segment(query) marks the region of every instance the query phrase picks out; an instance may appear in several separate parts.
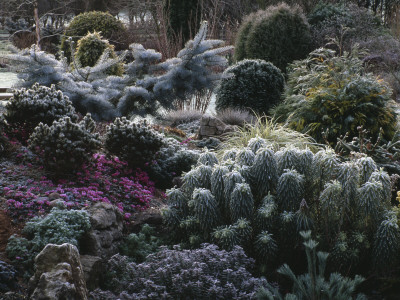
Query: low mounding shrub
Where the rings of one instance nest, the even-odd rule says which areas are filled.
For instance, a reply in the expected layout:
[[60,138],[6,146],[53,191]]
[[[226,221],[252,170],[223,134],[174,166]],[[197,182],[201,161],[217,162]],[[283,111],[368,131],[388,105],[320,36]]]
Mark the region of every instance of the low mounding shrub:
[[33,272],[34,259],[39,252],[49,243],[58,244],[69,243],[78,246],[79,239],[84,233],[90,229],[90,221],[89,216],[86,211],[80,210],[61,210],[57,208],[53,208],[49,214],[45,217],[34,217],[31,221],[27,222],[22,232],[25,237],[18,237],[15,235],[11,236],[8,242],[6,250],[7,255],[17,267],[28,273]]
[[204,244],[200,249],[192,250],[182,250],[176,245],[173,251],[163,247],[158,253],[148,256],[145,262],[140,264],[130,263],[126,256],[114,255],[108,263],[108,270],[111,278],[108,278],[108,286],[114,292],[120,294],[118,299],[238,299],[253,299],[258,289],[265,285],[265,279],[254,278],[248,270],[253,267],[254,261],[248,258],[240,247],[236,247],[230,252],[219,250],[216,245]]
[[186,146],[172,138],[163,139],[164,144],[157,153],[153,160],[149,162],[145,168],[148,172],[151,178],[153,178],[158,187],[163,188],[170,188],[173,184],[173,178],[181,176],[183,172],[189,171],[193,165],[195,165],[199,157],[199,152],[194,150],[189,150]]
[[138,167],[142,167],[147,163],[151,163],[154,159],[156,154],[165,143],[163,136],[149,126],[146,122],[136,123],[130,121],[123,117],[122,118],[118,118],[111,124],[107,127],[107,131],[105,137],[105,147],[108,152],[117,156],[121,159],[127,161],[131,166]]
[[54,121],[63,117],[68,116],[71,120],[76,121],[77,117],[75,110],[67,96],[64,96],[62,92],[56,89],[54,85],[49,88],[35,83],[30,90],[23,88],[19,90],[15,90],[12,97],[6,106],[5,118],[12,127],[18,126],[19,130],[26,130],[28,135],[29,135],[36,126],[41,122],[50,126]]
[[69,38],[70,36],[75,43],[80,39],[85,36],[90,32],[100,32],[104,38],[112,42],[118,47],[123,43],[121,38],[126,31],[126,30],[122,22],[114,17],[108,13],[96,11],[93,11],[80,14],[73,18],[66,30],[61,42],[61,49],[64,53],[65,57],[70,58],[71,54]]
[[[114,46],[109,44],[107,40],[102,39],[99,33],[95,32],[93,33],[89,33],[78,41],[77,45],[77,49],[75,53],[75,60],[79,63],[81,67],[94,67],[102,55],[109,56],[106,58],[111,58],[115,59],[117,56],[114,51]],[[107,74],[111,75],[122,76],[123,72],[123,66],[121,63],[111,67]],[[106,55],[103,53],[107,51]]]
[[385,272],[398,265],[396,251],[400,249],[400,233],[396,217],[391,210],[391,181],[389,175],[378,167],[370,157],[364,157],[344,162],[331,150],[321,150],[315,154],[308,149],[302,150],[292,147],[282,148],[278,151],[272,150],[265,139],[255,138],[250,140],[246,148],[229,149],[224,152],[219,160],[213,152],[205,152],[200,155],[197,166],[183,176],[183,186],[167,191],[168,206],[162,210],[163,219],[177,240],[193,248],[204,242],[212,242],[225,249],[232,249],[236,244],[244,247],[245,251],[257,259],[261,267],[284,263],[293,263],[300,267],[294,258],[300,254],[298,232],[305,230],[313,230],[323,250],[331,253],[328,262],[329,268],[335,271],[355,272],[355,274],[369,274],[373,271],[378,270]]
[[298,6],[290,7],[286,4],[280,4],[276,6],[271,6],[262,11],[252,15],[242,23],[239,36],[236,43],[238,48],[236,55],[236,60],[249,59],[260,59],[271,62],[283,72],[286,72],[286,68],[287,64],[295,60],[304,58],[309,53],[311,44],[311,37],[309,25],[304,15]]
[[378,136],[382,127],[383,137],[387,140],[391,140],[394,134],[396,125],[396,111],[390,106],[391,96],[391,90],[385,82],[376,78],[371,74],[366,74],[361,61],[357,56],[357,52],[354,48],[351,55],[346,53],[342,56],[335,56],[335,52],[321,48],[311,53],[309,58],[295,63],[291,66],[292,70],[289,76],[286,92],[286,99],[274,110],[276,114],[283,122],[286,118],[290,128],[310,135],[318,142],[323,143],[327,141],[332,144],[336,142],[338,137],[343,136],[347,133],[350,138],[358,136],[357,126],[362,126],[369,131],[374,139]]
[[216,109],[219,111],[225,109],[232,108],[249,110],[249,109],[261,114],[268,112],[270,108],[279,103],[284,86],[284,78],[280,70],[270,63],[260,60],[244,60],[228,68],[224,73],[225,77],[221,81],[216,92]]
[[100,147],[100,143],[98,134],[94,132],[96,125],[88,113],[79,123],[75,123],[68,117],[63,117],[58,121],[54,121],[51,126],[41,123],[36,127],[28,142],[30,149],[41,157],[46,168],[59,172],[67,172],[80,169],[84,163],[89,162],[96,150]]

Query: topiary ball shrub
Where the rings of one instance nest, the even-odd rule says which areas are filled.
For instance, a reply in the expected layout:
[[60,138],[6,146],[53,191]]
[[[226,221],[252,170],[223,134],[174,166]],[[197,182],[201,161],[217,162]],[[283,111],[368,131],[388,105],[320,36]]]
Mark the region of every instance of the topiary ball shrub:
[[[77,50],[75,53],[75,60],[83,67],[91,67],[95,66],[95,65],[102,55],[106,55],[108,59],[111,58],[115,59],[117,56],[114,51],[114,46],[109,44],[107,40],[102,39],[99,33],[95,32],[93,33],[89,33],[84,37],[79,40],[77,44]],[[122,76],[123,72],[123,66],[120,62],[119,64],[112,66],[106,73],[110,75]],[[108,54],[104,53],[106,50]]]
[[104,38],[110,41],[119,50],[125,47],[122,37],[126,31],[126,30],[122,22],[114,17],[109,13],[97,11],[92,11],[90,12],[82,13],[72,19],[72,21],[66,29],[61,42],[61,50],[68,59],[71,57],[71,52],[69,38],[70,36],[75,43],[81,38],[85,36],[90,32],[100,32]]
[[264,11],[254,14],[251,18],[247,18],[245,22],[241,25],[240,33],[236,42],[238,49],[236,56],[236,60],[249,59],[261,59],[271,62],[283,72],[285,72],[287,64],[295,60],[304,58],[309,53],[311,45],[311,37],[309,24],[299,6],[290,7],[286,4],[280,4],[276,6],[270,6]]
[[54,121],[51,126],[41,123],[37,126],[28,141],[30,149],[41,157],[46,168],[58,172],[64,173],[79,170],[83,164],[90,161],[95,151],[100,147],[100,143],[98,134],[94,133],[95,127],[95,123],[89,113],[78,123],[73,122],[69,117],[63,117],[58,121]]
[[107,131],[105,137],[105,147],[107,151],[123,160],[127,161],[132,167],[142,167],[154,160],[156,154],[160,149],[161,147],[165,145],[163,136],[153,129],[145,122],[135,123],[128,120],[124,117],[115,119],[114,123],[107,127]]
[[71,101],[60,91],[56,89],[54,85],[49,88],[35,83],[30,90],[23,88],[19,90],[14,90],[13,96],[6,106],[6,110],[4,116],[5,119],[13,130],[12,137],[14,136],[21,140],[26,138],[40,122],[49,125],[54,121],[66,116],[75,121],[78,119]]
[[252,110],[257,113],[267,113],[271,107],[279,103],[284,87],[284,77],[279,69],[271,63],[260,60],[244,60],[228,68],[224,73],[224,77],[221,81],[216,92],[216,109],[219,111],[230,108]]

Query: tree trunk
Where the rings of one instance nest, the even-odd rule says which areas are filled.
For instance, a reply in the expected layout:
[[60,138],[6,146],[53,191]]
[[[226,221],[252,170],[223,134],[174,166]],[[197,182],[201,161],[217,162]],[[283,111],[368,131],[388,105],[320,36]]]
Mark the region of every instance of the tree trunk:
[[35,21],[36,33],[37,46],[40,51],[40,24],[38,10],[38,1],[34,1],[34,17]]

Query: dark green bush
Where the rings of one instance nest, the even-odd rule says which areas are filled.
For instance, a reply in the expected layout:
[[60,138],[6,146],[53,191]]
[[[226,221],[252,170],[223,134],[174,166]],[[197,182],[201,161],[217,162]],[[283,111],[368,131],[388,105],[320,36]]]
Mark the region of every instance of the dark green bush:
[[126,237],[124,241],[120,246],[120,254],[127,256],[137,263],[140,263],[144,261],[148,255],[157,252],[161,244],[161,240],[154,235],[154,228],[148,225],[149,224],[144,224],[141,230],[138,234],[133,233]]
[[343,3],[337,4],[329,3],[321,1],[315,6],[313,10],[307,17],[308,21],[311,26],[317,26],[324,22],[325,22],[334,17],[337,16],[346,14],[346,11],[344,7]]
[[90,160],[95,150],[99,148],[100,144],[98,133],[94,134],[95,124],[89,114],[84,117],[82,121],[78,123],[73,122],[69,117],[62,118],[58,121],[54,121],[51,126],[41,123],[36,127],[29,140],[29,148],[41,157],[46,168],[63,173],[71,171],[78,170],[82,165]]
[[72,19],[72,21],[66,29],[61,42],[61,49],[64,53],[65,57],[70,58],[71,56],[69,37],[76,43],[81,38],[85,36],[90,32],[99,32],[103,37],[111,42],[116,48],[118,51],[124,45],[122,37],[126,30],[122,22],[108,13],[96,11],[92,11],[90,12],[82,13]]
[[146,122],[136,123],[129,121],[124,117],[115,119],[114,123],[107,127],[107,132],[105,136],[105,147],[108,152],[128,162],[131,166],[138,167],[142,167],[147,163],[151,163],[154,159],[156,154],[160,149],[161,147],[165,145],[163,136],[150,127]]
[[[109,44],[108,40],[103,40],[99,33],[95,32],[93,33],[89,33],[84,37],[79,40],[77,44],[77,49],[75,53],[75,60],[79,63],[81,67],[93,67],[104,53],[104,51],[108,50],[108,58],[118,58],[114,51],[114,46]],[[123,73],[123,64],[117,64],[119,65],[112,66],[108,72],[107,70],[107,74],[112,75],[121,76]]]
[[77,118],[75,110],[67,96],[64,96],[62,92],[56,89],[54,85],[49,88],[35,83],[30,90],[23,88],[19,90],[15,90],[12,97],[6,106],[5,118],[10,125],[17,126],[26,131],[29,135],[35,127],[41,122],[48,125],[61,118],[67,116],[76,122]]
[[221,81],[216,93],[216,107],[218,111],[225,109],[232,108],[251,110],[261,114],[268,112],[270,108],[279,103],[284,86],[284,78],[280,70],[271,63],[260,60],[244,60],[227,69],[224,73],[225,77]]
[[64,243],[69,243],[78,246],[79,239],[84,233],[90,229],[90,221],[89,216],[86,211],[80,210],[61,210],[57,208],[53,208],[51,212],[45,217],[34,217],[31,221],[27,222],[22,232],[26,238],[13,235],[9,239],[6,250],[7,255],[17,267],[28,273],[33,271],[34,259],[39,252],[48,244],[51,243],[60,245]]
[[[238,40],[237,43],[239,47],[239,58],[258,59],[269,61],[279,68],[282,72],[286,72],[286,68],[287,64],[295,60],[304,58],[308,54],[311,49],[311,38],[309,25],[304,15],[299,7],[290,7],[284,3],[277,6],[270,6],[262,13],[257,13],[253,18],[242,24],[241,34],[239,36],[244,41]],[[241,52],[244,44],[245,46],[245,56]],[[249,21],[253,25],[248,25]]]

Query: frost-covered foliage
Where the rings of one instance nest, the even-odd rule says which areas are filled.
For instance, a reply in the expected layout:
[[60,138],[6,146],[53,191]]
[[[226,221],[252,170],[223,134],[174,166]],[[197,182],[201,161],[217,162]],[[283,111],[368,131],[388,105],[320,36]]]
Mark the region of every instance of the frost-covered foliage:
[[111,124],[107,127],[107,131],[105,137],[105,149],[109,152],[128,162],[132,166],[138,167],[143,166],[147,163],[151,162],[161,147],[165,145],[163,135],[162,135],[150,127],[145,121],[137,123],[132,122],[123,117],[122,118],[118,118]]
[[111,275],[107,282],[110,289],[120,296],[111,299],[179,299],[254,299],[257,290],[266,284],[265,279],[254,278],[249,271],[254,266],[254,261],[248,258],[240,247],[236,247],[231,251],[219,250],[217,246],[204,243],[200,249],[192,250],[182,250],[177,246],[172,250],[163,247],[158,253],[148,256],[145,262],[140,264],[130,263],[126,256],[114,255],[108,263],[108,271]]
[[45,217],[34,217],[31,221],[27,222],[22,232],[27,237],[18,237],[15,235],[11,236],[8,242],[6,250],[7,255],[17,267],[29,273],[33,271],[34,259],[39,252],[49,243],[58,244],[69,243],[79,247],[79,239],[84,233],[90,229],[90,221],[88,213],[83,210],[61,210],[57,208],[53,208],[49,214]]
[[44,165],[48,168],[58,172],[66,172],[79,169],[84,162],[89,162],[96,150],[100,147],[100,143],[98,134],[94,132],[95,128],[95,124],[90,115],[88,114],[78,123],[73,122],[69,117],[64,117],[53,122],[51,126],[41,123],[36,127],[28,142],[31,150],[36,153],[42,158]]
[[176,58],[161,62],[161,54],[153,50],[147,50],[141,45],[133,43],[130,47],[135,61],[125,65],[125,75],[121,77],[108,75],[107,70],[123,61],[124,55],[114,59],[109,58],[109,54],[106,50],[93,67],[78,68],[76,63],[69,64],[63,56],[58,60],[53,56],[37,50],[34,46],[30,49],[26,49],[16,54],[8,56],[11,60],[16,62],[21,86],[29,87],[36,82],[48,86],[52,84],[64,92],[81,112],[90,112],[94,118],[110,120],[120,115],[155,113],[159,107],[171,108],[176,98],[184,99],[197,91],[213,87],[220,76],[215,67],[225,67],[228,60],[222,55],[231,49],[231,47],[221,47],[223,42],[219,40],[206,40],[207,28],[207,23],[203,23],[195,38],[187,43],[184,49],[179,52]]
[[150,161],[146,169],[151,177],[155,180],[157,186],[164,188],[170,188],[174,177],[179,177],[182,173],[190,170],[193,165],[195,165],[199,157],[199,151],[194,150],[190,150],[183,144],[172,138],[164,138],[164,144],[156,154],[154,160]]
[[285,264],[278,269],[279,273],[289,278],[293,283],[292,291],[283,297],[277,288],[268,283],[266,288],[261,289],[257,296],[257,300],[279,300],[290,299],[294,300],[307,299],[349,299],[366,300],[367,298],[362,294],[355,295],[355,289],[365,280],[360,276],[356,275],[354,279],[344,277],[338,273],[331,273],[328,280],[325,277],[326,264],[329,253],[323,252],[316,252],[317,242],[311,239],[311,231],[302,231],[300,233],[304,240],[303,244],[305,247],[307,258],[308,273],[296,276],[289,266]]
[[287,120],[290,128],[310,135],[318,142],[323,143],[327,141],[332,144],[337,142],[337,138],[346,134],[352,138],[358,135],[357,127],[362,125],[365,129],[369,130],[372,136],[376,139],[382,127],[384,139],[390,140],[394,136],[397,113],[390,101],[392,92],[387,83],[366,72],[363,61],[359,59],[360,52],[355,47],[352,52],[337,56],[335,52],[328,49],[321,48],[314,51],[305,59],[292,64],[285,93],[286,97],[284,101],[274,109],[276,116],[283,120]]
[[265,140],[257,137],[249,142],[248,148],[227,150],[219,160],[211,151],[201,154],[197,166],[183,176],[182,188],[167,190],[169,205],[162,211],[165,222],[175,234],[177,239],[192,246],[211,241],[227,249],[231,249],[235,245],[241,245],[262,263],[287,262],[294,258],[299,245],[298,232],[305,230],[313,230],[324,250],[332,252],[329,261],[331,267],[335,269],[357,270],[363,266],[363,261],[372,259],[370,245],[375,245],[376,249],[374,259],[390,261],[394,258],[394,252],[400,245],[399,230],[395,225],[395,216],[386,217],[390,211],[391,189],[390,177],[369,158],[362,158],[344,162],[331,150],[322,150],[314,154],[309,150],[301,150],[294,147],[282,148],[276,152],[269,148]]
[[67,116],[76,122],[77,116],[71,102],[66,96],[53,85],[49,88],[45,86],[41,86],[37,83],[30,89],[23,88],[19,90],[14,90],[13,96],[7,104],[5,114],[4,116],[8,123],[13,124],[18,124],[30,132],[41,122],[50,126],[54,121]]
[[284,86],[284,78],[280,70],[271,63],[261,60],[244,60],[230,67],[224,72],[225,76],[221,81],[216,92],[216,109],[221,110],[231,108],[250,110],[260,114],[267,114],[270,108],[279,103]]

